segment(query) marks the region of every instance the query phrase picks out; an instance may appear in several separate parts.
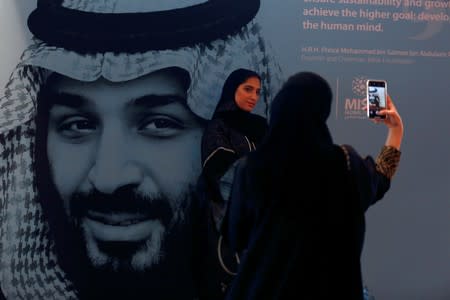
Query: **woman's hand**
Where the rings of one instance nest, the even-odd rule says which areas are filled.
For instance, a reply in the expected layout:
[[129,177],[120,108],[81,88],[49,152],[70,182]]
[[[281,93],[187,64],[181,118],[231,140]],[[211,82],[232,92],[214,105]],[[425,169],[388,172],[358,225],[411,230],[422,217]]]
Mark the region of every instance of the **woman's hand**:
[[387,99],[387,105],[386,109],[384,109],[380,110],[378,114],[386,116],[387,117],[383,119],[379,118],[374,118],[374,122],[381,123],[379,122],[385,123],[388,128],[393,129],[397,128],[398,129],[403,128],[403,125],[402,120],[390,96],[388,94]]
[[403,124],[402,119],[397,110],[390,96],[388,94],[387,99],[387,105],[386,109],[379,110],[379,115],[384,115],[386,118],[374,118],[372,122],[379,123],[384,123],[389,129],[388,134],[385,145],[395,147],[398,151],[400,148],[403,136]]

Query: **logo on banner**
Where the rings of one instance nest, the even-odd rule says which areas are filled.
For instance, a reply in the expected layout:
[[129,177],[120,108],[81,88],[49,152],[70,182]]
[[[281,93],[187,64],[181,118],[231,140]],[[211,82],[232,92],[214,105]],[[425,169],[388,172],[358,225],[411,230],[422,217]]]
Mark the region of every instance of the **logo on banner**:
[[344,95],[343,99],[344,109],[343,113],[345,119],[361,119],[366,118],[367,101],[366,96],[366,82],[367,78],[364,76],[359,76],[353,78],[351,85],[351,89],[352,93],[351,95]]

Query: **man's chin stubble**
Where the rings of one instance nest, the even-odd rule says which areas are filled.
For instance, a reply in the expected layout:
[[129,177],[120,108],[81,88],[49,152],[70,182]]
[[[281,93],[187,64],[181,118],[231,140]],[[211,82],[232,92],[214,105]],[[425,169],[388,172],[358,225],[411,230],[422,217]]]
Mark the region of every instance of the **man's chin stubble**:
[[82,233],[86,247],[87,256],[92,266],[97,269],[116,272],[144,272],[159,264],[163,258],[163,246],[166,230],[160,222],[156,222],[158,226],[154,225],[148,238],[140,241],[102,241],[95,238],[85,226],[82,226]]

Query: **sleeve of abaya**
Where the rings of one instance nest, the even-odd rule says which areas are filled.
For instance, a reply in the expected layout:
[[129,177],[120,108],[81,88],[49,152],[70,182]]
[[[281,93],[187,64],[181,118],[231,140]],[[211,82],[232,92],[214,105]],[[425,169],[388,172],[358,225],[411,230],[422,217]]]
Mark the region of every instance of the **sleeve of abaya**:
[[205,175],[209,179],[216,181],[222,176],[231,165],[234,162],[238,159],[238,157],[230,142],[227,128],[220,122],[212,122],[207,128],[204,135],[202,143],[202,151],[203,171]]
[[372,205],[384,197],[385,193],[389,190],[391,181],[390,177],[386,175],[386,173],[381,172],[379,167],[372,156],[361,157],[354,148],[348,145],[343,145],[342,148],[346,156],[348,165],[347,165],[355,182],[361,205],[362,210],[365,211]]
[[400,160],[401,152],[397,149],[393,147],[389,146],[383,146],[376,160],[376,167],[378,171],[386,176],[390,179],[393,177],[397,170]]
[[253,215],[250,207],[249,206],[250,198],[248,193],[246,177],[245,178],[246,162],[246,158],[241,158],[237,163],[234,174],[233,182],[228,203],[227,211],[222,225],[221,232],[225,240],[233,251],[239,253],[247,247],[250,232],[253,222]]

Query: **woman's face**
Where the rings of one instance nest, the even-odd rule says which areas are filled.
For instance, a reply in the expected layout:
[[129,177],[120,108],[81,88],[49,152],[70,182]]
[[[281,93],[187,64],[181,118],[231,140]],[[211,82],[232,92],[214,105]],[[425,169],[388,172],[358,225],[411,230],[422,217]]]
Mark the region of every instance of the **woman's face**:
[[258,101],[260,96],[261,84],[259,77],[251,77],[238,86],[235,93],[235,101],[238,107],[243,110],[249,112],[254,108]]

